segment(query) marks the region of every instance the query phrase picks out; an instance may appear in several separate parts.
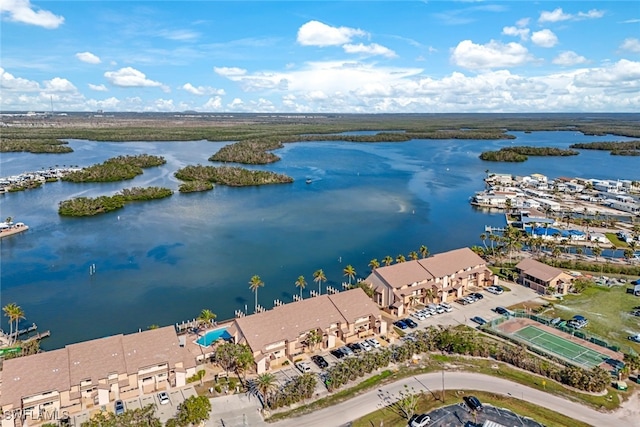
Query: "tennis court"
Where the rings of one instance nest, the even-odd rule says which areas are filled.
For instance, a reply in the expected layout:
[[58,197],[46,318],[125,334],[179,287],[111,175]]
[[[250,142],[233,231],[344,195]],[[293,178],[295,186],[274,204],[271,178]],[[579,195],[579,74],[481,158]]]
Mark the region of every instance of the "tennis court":
[[594,350],[556,335],[552,334],[532,325],[528,325],[523,328],[518,330],[513,333],[517,338],[543,350],[548,353],[558,356],[589,369],[600,364],[611,356]]

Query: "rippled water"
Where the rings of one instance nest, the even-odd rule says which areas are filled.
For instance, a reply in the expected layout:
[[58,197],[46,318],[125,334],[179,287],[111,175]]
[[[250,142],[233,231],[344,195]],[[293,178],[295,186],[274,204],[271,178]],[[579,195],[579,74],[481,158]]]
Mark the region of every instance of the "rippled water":
[[[56,348],[68,343],[122,332],[127,333],[154,324],[165,325],[195,317],[204,307],[213,310],[221,319],[232,317],[235,309],[252,308],[254,299],[247,283],[257,273],[266,284],[258,293],[259,303],[270,309],[275,298],[290,302],[298,275],[305,275],[309,289],[318,289],[311,274],[322,267],[331,285],[338,286],[344,279],[342,269],[351,263],[361,277],[368,275],[368,262],[373,258],[395,257],[427,245],[432,253],[478,244],[484,225],[504,225],[503,216],[476,211],[467,203],[470,196],[482,187],[485,170],[523,175],[538,172],[552,177],[573,176],[619,179],[640,179],[638,158],[611,156],[606,152],[584,151],[578,156],[562,158],[533,158],[522,164],[487,163],[477,159],[480,152],[513,144],[566,147],[573,142],[626,139],[617,137],[588,137],[572,132],[537,132],[532,134],[516,133],[516,141],[412,141],[401,143],[373,143],[320,142],[289,144],[276,152],[283,160],[272,165],[256,167],[289,174],[296,180],[293,184],[245,188],[216,187],[211,193],[175,194],[168,199],[128,205],[122,210],[93,218],[64,218],[57,216],[57,202],[72,197],[111,194],[125,187],[152,185],[178,188],[173,172],[186,164],[208,164],[207,158],[226,143],[204,141],[111,143],[71,140],[75,152],[62,155],[38,155],[26,153],[3,153],[0,159],[0,176],[57,165],[87,166],[117,155],[144,153],[163,155],[168,164],[145,170],[144,174],[128,182],[96,184],[50,183],[34,190],[0,196],[1,216],[12,216],[32,227],[25,233],[1,240],[1,267],[2,305],[15,301],[26,312],[25,324],[35,322],[43,329],[52,329],[52,337],[42,342],[44,348]],[[91,265],[96,264],[96,275],[88,274]]]

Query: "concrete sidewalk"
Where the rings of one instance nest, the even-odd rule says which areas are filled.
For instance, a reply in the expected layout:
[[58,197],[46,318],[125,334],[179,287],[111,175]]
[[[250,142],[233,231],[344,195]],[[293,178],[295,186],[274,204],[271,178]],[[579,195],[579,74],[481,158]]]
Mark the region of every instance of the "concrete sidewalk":
[[266,426],[267,424],[263,419],[260,412],[261,406],[259,401],[256,397],[245,394],[236,394],[227,396],[211,398],[212,410],[209,418],[206,422],[205,426],[210,427],[241,427]]

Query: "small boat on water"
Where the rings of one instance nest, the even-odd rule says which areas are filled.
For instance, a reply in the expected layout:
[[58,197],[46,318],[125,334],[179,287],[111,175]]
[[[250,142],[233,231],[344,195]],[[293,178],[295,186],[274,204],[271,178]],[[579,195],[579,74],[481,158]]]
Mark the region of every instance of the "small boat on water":
[[311,184],[312,182],[311,178],[307,178],[306,180],[306,184]]

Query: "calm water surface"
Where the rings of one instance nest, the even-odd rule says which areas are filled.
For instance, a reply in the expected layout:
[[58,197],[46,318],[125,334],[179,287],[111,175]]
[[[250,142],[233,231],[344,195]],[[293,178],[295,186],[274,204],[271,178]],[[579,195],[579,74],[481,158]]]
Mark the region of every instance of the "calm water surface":
[[[424,244],[434,253],[479,243],[484,225],[503,226],[503,215],[483,213],[469,206],[468,198],[483,187],[484,170],[522,175],[538,172],[552,177],[571,176],[618,179],[640,179],[638,158],[611,156],[606,152],[584,151],[578,156],[562,158],[533,158],[522,164],[487,163],[477,159],[480,152],[515,144],[566,147],[574,142],[626,140],[615,136],[588,137],[572,132],[538,132],[530,134],[516,133],[516,141],[480,141],[418,140],[401,143],[373,143],[321,142],[289,144],[276,152],[283,160],[272,165],[258,167],[288,174],[296,180],[293,184],[246,188],[215,187],[210,193],[176,194],[167,199],[130,205],[121,210],[93,218],[63,218],[57,215],[57,202],[73,197],[109,194],[133,186],[167,186],[177,191],[179,183],[172,174],[187,164],[211,164],[206,159],[226,143],[204,141],[113,143],[70,140],[74,152],[62,155],[3,153],[0,159],[0,177],[56,165],[88,166],[119,154],[153,153],[167,158],[167,165],[145,170],[144,174],[128,182],[95,184],[49,183],[39,189],[3,195],[0,200],[0,216],[10,216],[31,226],[28,232],[2,240],[0,272],[2,305],[15,301],[26,312],[25,324],[35,322],[53,335],[41,344],[48,350],[68,343],[147,328],[151,324],[166,325],[195,317],[204,307],[213,310],[222,319],[232,317],[235,309],[252,308],[254,299],[247,283],[257,273],[266,284],[258,293],[259,303],[270,309],[275,298],[291,302],[297,277],[304,274],[310,289],[318,289],[311,274],[322,267],[331,285],[340,286],[345,265],[352,264],[360,276],[367,276],[370,259],[409,253]],[[91,264],[96,264],[96,275],[88,275]],[[1,325],[8,330],[4,317]]]

